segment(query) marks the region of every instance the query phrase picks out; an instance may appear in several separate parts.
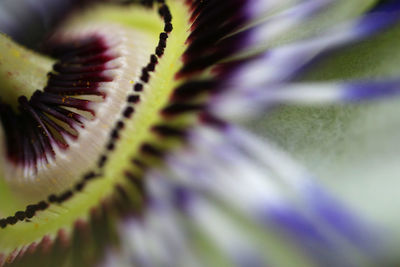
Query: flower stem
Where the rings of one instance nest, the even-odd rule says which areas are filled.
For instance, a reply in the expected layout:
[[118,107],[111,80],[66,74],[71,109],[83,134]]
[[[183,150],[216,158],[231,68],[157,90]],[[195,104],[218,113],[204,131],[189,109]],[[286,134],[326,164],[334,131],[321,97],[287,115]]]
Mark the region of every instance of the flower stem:
[[4,34],[0,34],[0,82],[1,86],[0,93],[0,100],[16,108],[18,104],[18,97],[25,96],[29,99],[32,94],[37,90],[41,90],[46,86],[48,78],[47,75],[52,69],[54,62],[54,60],[42,55],[38,54],[19,45],[14,42]]

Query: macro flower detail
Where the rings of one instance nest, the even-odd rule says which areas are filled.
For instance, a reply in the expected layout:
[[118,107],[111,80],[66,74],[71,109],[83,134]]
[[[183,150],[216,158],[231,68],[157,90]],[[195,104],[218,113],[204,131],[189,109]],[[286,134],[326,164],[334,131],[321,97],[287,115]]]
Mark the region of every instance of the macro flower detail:
[[[387,75],[382,66],[375,67],[356,64],[375,50],[357,54],[369,42],[396,46],[386,37],[396,33],[400,18],[399,1],[283,0],[167,0],[121,1],[37,0],[20,2],[19,8],[25,8],[27,17],[40,31],[28,38],[21,33],[22,26],[5,12],[0,12],[0,31],[10,35],[0,35],[0,126],[0,266],[396,266],[397,258],[395,248],[400,236],[387,234],[393,230],[354,204],[369,200],[350,201],[347,196],[321,177],[331,177],[337,170],[326,168],[341,161],[328,153],[333,146],[346,157],[341,138],[334,139],[345,127],[332,130],[331,136],[320,129],[333,123],[318,118],[324,108],[351,116],[350,107],[357,107],[358,118],[362,118],[365,105],[393,98],[400,92],[398,73]],[[306,142],[319,133],[326,138],[315,149]],[[301,153],[302,143],[297,141],[302,132],[307,153]],[[304,127],[315,116],[320,126]],[[341,55],[348,55],[350,67],[341,63]],[[375,169],[383,170],[386,165],[374,162]],[[333,125],[344,123],[339,116]],[[42,8],[49,4],[48,15]],[[363,191],[363,180],[357,190]],[[378,158],[383,153],[367,157]]]

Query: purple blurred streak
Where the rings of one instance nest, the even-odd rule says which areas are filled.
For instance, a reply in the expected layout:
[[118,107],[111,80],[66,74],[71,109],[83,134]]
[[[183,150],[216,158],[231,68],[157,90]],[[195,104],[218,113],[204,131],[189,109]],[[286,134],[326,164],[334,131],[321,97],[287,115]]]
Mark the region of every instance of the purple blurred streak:
[[38,49],[43,41],[52,33],[57,26],[75,10],[86,7],[88,3],[100,2],[96,0],[2,0],[0,3],[0,31],[8,35],[17,42],[30,48]]

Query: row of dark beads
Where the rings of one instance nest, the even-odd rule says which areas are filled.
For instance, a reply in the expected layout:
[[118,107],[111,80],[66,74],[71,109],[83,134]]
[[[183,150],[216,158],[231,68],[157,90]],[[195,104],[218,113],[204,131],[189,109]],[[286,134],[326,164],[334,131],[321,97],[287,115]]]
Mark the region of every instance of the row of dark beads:
[[8,225],[13,225],[17,223],[18,221],[22,221],[26,219],[29,219],[33,217],[37,211],[42,211],[47,209],[49,205],[49,204],[44,201],[42,201],[36,204],[28,205],[25,210],[26,211],[17,211],[14,216],[10,216],[6,218],[2,219],[0,219],[0,228],[4,228]]
[[[150,62],[146,66],[142,68],[142,73],[140,77],[140,82],[137,82],[133,87],[133,92],[139,92],[143,91],[144,85],[150,81],[150,72],[154,72],[158,63],[160,58],[164,55],[167,43],[168,35],[173,29],[171,22],[172,20],[172,16],[169,8],[163,0],[156,1],[162,5],[158,10],[160,15],[164,20],[164,31],[160,34],[159,38],[159,42],[155,50],[155,54],[150,55]],[[119,132],[122,128],[117,126],[112,129],[110,141],[106,144],[106,151],[109,152],[115,149],[115,143],[118,138],[112,138],[119,136]],[[123,118],[128,119],[132,116],[135,111],[134,107],[132,105],[128,105],[122,112]],[[136,94],[132,94],[128,96],[127,101],[130,104],[135,104],[140,102],[140,95]],[[98,161],[98,167],[103,168],[107,161],[107,157],[106,153],[101,155]],[[145,1],[147,4],[144,6],[152,6],[154,1]],[[123,123],[121,120],[119,124]]]

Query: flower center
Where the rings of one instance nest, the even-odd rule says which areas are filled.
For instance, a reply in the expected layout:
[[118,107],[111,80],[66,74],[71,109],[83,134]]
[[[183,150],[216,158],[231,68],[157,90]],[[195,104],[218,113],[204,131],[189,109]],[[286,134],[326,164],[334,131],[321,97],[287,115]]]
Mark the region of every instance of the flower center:
[[58,193],[74,183],[84,171],[95,165],[97,156],[106,144],[110,129],[120,114],[135,78],[147,59],[139,55],[151,53],[151,41],[142,34],[131,30],[124,30],[117,26],[108,25],[82,26],[77,30],[65,31],[61,36],[55,36],[56,42],[52,53],[59,59],[48,76],[48,82],[42,91],[35,91],[30,98],[23,96],[19,97],[19,110],[15,112],[6,104],[2,105],[2,122],[7,152],[3,165],[4,178],[14,191],[30,201],[39,199],[52,193]]
[[[47,52],[55,58],[55,62],[39,55],[33,63],[39,69],[33,78],[40,77],[39,82],[31,84],[17,77],[11,82],[12,86],[19,83],[23,84],[28,92],[20,95],[15,93],[13,105],[8,90],[4,93],[8,98],[1,102],[2,115],[1,119],[3,142],[0,169],[9,191],[18,198],[18,207],[39,201],[51,195],[59,195],[76,185],[82,178],[84,174],[105,166],[111,159],[110,154],[135,153],[135,150],[119,152],[117,142],[122,142],[121,132],[127,128],[134,133],[134,140],[128,139],[129,146],[140,146],[151,124],[158,117],[156,109],[165,103],[173,76],[171,71],[165,71],[163,77],[152,77],[165,53],[168,34],[172,29],[171,18],[163,21],[156,12],[147,8],[136,8],[134,12],[132,8],[123,12],[121,7],[106,8],[98,7],[97,10],[78,19],[73,18],[47,42]],[[143,27],[132,28],[123,26],[124,22],[110,23],[108,18],[122,12],[130,16],[138,15],[136,23],[147,24],[147,28]],[[166,69],[174,65],[179,54],[175,54],[167,60]],[[23,65],[23,61],[12,58],[14,66]],[[35,62],[51,62],[45,68]],[[164,12],[167,5],[160,5],[159,12]],[[123,120],[134,120],[128,126]],[[144,21],[145,17],[152,18],[153,22]],[[94,20],[93,13],[101,14]],[[26,55],[32,55],[31,51],[26,51]]]

